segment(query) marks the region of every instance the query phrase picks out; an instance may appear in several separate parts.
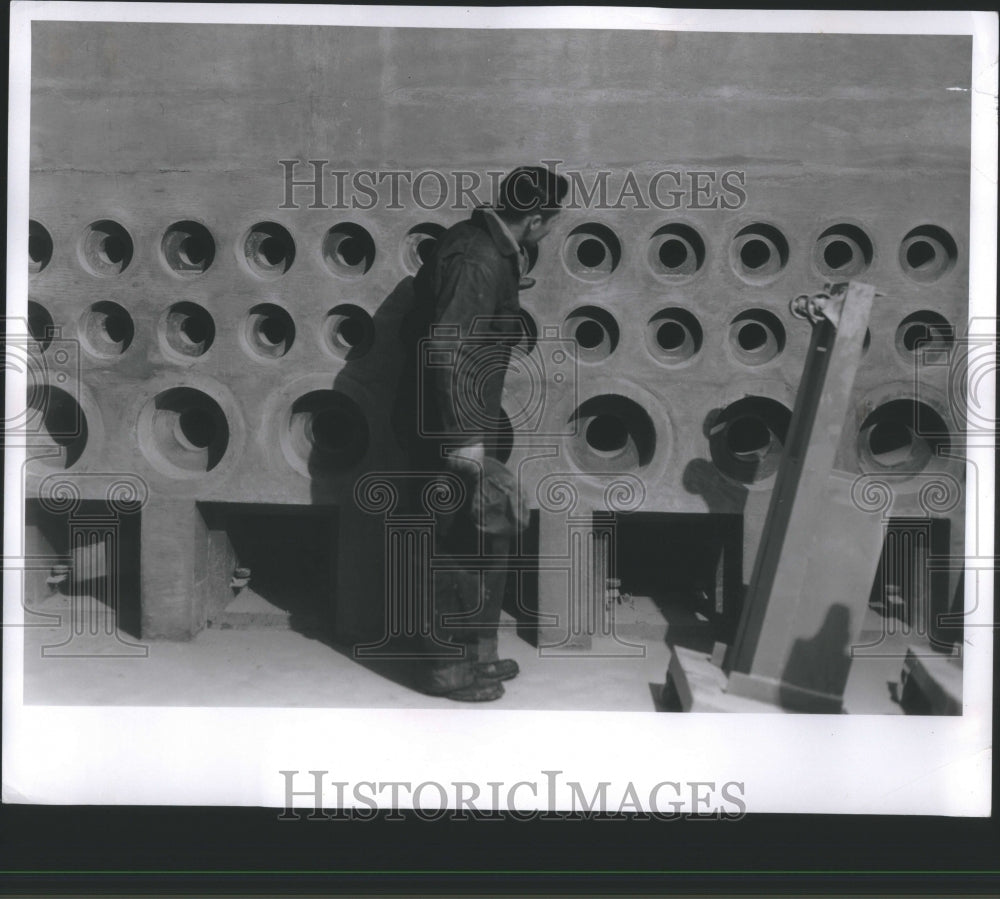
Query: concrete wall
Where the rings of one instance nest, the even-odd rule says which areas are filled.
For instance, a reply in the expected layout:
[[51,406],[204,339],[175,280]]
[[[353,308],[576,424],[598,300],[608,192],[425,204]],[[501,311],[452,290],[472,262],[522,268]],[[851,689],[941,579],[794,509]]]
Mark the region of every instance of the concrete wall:
[[[528,356],[549,381],[539,433],[559,434],[576,415],[583,423],[579,437],[554,438],[518,431],[511,456],[541,512],[541,551],[569,557],[567,518],[608,507],[611,482],[637,476],[642,494],[610,503],[643,511],[743,513],[750,566],[778,460],[783,422],[792,406],[810,333],[788,314],[788,300],[833,278],[858,277],[881,290],[838,462],[847,472],[873,471],[892,481],[896,514],[929,514],[919,494],[930,472],[958,479],[962,467],[932,455],[940,440],[912,434],[911,400],[918,398],[954,433],[945,366],[915,365],[913,321],[960,327],[967,315],[970,39],[957,37],[750,35],[567,31],[483,32],[394,29],[51,23],[32,26],[31,218],[38,229],[30,297],[36,323],[53,322],[64,340],[80,341],[80,372],[48,394],[52,454],[31,467],[30,489],[45,494],[63,474],[98,497],[119,472],[137,473],[149,486],[143,526],[143,620],[146,635],[189,636],[204,620],[195,581],[205,530],[198,502],[322,504],[338,508],[338,628],[347,636],[378,631],[381,611],[384,522],[353,502],[358,477],[404,464],[389,421],[399,365],[398,327],[413,270],[414,226],[448,226],[469,213],[452,209],[389,208],[388,182],[375,209],[310,208],[311,190],[297,188],[298,209],[286,204],[283,159],[328,160],[328,170],[499,170],[555,158],[588,182],[607,169],[612,204],[630,171],[642,187],[660,170],[676,171],[689,189],[692,171],[745,173],[734,208],[653,207],[569,210],[543,244],[522,301],[540,337]],[[583,321],[592,322],[571,391],[555,384],[545,348],[575,338]],[[328,232],[346,223],[364,229],[375,252],[369,264],[345,264]],[[87,434],[71,433],[57,409],[61,388],[80,402]],[[523,406],[533,385],[512,373],[504,402],[509,412]],[[546,500],[555,483],[568,477],[579,497],[574,509]],[[542,574],[541,593],[564,603],[566,573]],[[360,329],[361,346],[346,348],[343,314]],[[960,510],[930,510],[952,518],[960,542]],[[608,446],[624,446],[594,454],[603,426]],[[207,265],[205,231],[215,251]],[[558,455],[536,458],[547,443]]]

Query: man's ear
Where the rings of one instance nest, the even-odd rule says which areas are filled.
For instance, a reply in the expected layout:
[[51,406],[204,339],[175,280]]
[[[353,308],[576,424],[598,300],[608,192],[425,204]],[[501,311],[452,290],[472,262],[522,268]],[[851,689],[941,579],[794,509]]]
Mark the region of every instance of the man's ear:
[[543,216],[539,213],[535,213],[530,216],[528,220],[528,225],[529,229],[534,230],[541,226],[543,222]]

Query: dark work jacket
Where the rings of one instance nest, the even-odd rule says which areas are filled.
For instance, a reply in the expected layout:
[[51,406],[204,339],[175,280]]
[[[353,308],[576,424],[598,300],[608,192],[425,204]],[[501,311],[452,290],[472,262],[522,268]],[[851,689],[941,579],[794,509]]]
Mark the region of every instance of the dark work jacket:
[[420,444],[435,443],[468,444],[488,441],[501,417],[501,396],[510,347],[521,334],[518,297],[519,254],[492,216],[476,209],[470,218],[453,226],[440,237],[430,257],[422,265],[414,281],[414,306],[404,320],[402,336],[407,349],[400,395],[405,404],[411,404],[408,438]]

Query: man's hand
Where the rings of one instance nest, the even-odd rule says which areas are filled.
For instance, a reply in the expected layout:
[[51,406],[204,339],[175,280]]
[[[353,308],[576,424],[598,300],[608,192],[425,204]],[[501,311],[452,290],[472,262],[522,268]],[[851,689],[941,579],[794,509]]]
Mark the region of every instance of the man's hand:
[[449,451],[447,457],[449,464],[458,467],[466,467],[471,464],[476,466],[477,469],[481,469],[485,464],[485,446],[482,442],[454,448]]

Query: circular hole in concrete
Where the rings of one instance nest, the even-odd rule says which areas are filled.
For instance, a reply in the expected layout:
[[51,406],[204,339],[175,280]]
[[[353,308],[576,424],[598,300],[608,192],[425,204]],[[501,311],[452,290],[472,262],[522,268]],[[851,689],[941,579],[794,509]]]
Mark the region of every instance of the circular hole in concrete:
[[834,240],[827,245],[824,251],[824,260],[830,269],[839,269],[848,265],[853,260],[853,251],[849,244],[842,240]]
[[738,232],[730,248],[730,259],[736,273],[748,283],[764,283],[773,279],[784,269],[788,261],[789,251],[788,242],[782,233],[775,227],[764,223],[758,223],[744,227]]
[[[172,224],[166,231],[161,241],[161,251],[168,266],[172,271],[182,275],[195,275],[203,273],[213,263],[216,249],[214,239],[206,227],[194,221],[183,221]],[[262,243],[266,243],[271,238],[266,238]]]
[[282,436],[282,446],[290,460],[298,470],[314,475],[327,475],[352,467],[362,459],[367,451],[369,438],[367,421],[358,404],[344,393],[333,390],[317,390],[300,397],[292,404],[286,429]]
[[601,453],[617,453],[626,447],[629,437],[628,429],[624,421],[611,414],[602,414],[591,419],[586,430],[586,440],[591,448]]
[[254,354],[266,358],[280,358],[290,350],[295,338],[295,328],[294,321],[286,310],[276,304],[258,304],[251,309],[248,316],[244,333],[247,344]]
[[791,411],[780,402],[766,397],[749,396],[730,404],[715,417],[709,432],[709,447],[713,463],[724,474],[743,483],[753,483],[771,476],[778,468],[791,417]]
[[764,241],[757,239],[753,239],[744,243],[740,251],[740,257],[743,265],[749,269],[757,269],[767,264],[771,257],[771,248]]
[[244,240],[244,256],[251,271],[258,276],[269,279],[279,277],[288,271],[294,262],[296,251],[294,241],[289,231],[281,225],[273,222],[259,222],[250,229]]
[[203,307],[191,302],[182,302],[171,305],[161,325],[161,337],[174,352],[190,357],[198,357],[207,352],[214,342],[215,326],[211,315]]
[[596,361],[606,358],[617,346],[619,338],[619,330],[617,322],[607,310],[594,306],[585,306],[575,310],[567,317],[563,331],[566,336],[576,341],[579,358],[586,361]]
[[671,224],[659,228],[652,236],[649,243],[647,259],[652,270],[658,275],[670,281],[685,281],[701,269],[705,260],[705,244],[698,232],[689,226],[681,224]]
[[92,305],[84,315],[81,328],[81,334],[84,344],[92,354],[103,357],[112,357],[120,355],[126,351],[134,338],[134,324],[130,314],[121,306],[111,301],[102,301]]
[[741,348],[748,351],[753,352],[759,351],[766,346],[768,337],[768,331],[763,325],[757,322],[749,322],[739,329],[738,336],[738,341]]
[[106,277],[116,276],[125,270],[131,262],[134,250],[132,238],[122,225],[110,220],[103,220],[92,223],[85,229],[80,245],[80,257],[85,267],[94,275]]
[[605,331],[597,321],[585,320],[576,329],[576,338],[581,347],[588,349],[592,349],[600,345],[605,336]]
[[927,404],[911,399],[898,399],[886,402],[871,412],[862,423],[858,437],[858,454],[864,468],[878,470],[895,470],[915,475],[931,464],[940,451],[949,448],[950,436],[942,417]]
[[680,267],[688,260],[688,249],[684,242],[677,239],[670,239],[663,242],[660,246],[658,256],[664,267],[668,269],[675,269]]
[[588,399],[575,410],[570,420],[575,426],[575,433],[569,443],[570,454],[582,470],[595,472],[639,470],[651,463],[658,444],[656,430],[649,413],[633,400],[616,394],[606,394]]
[[30,219],[29,224],[28,246],[29,266],[29,272],[34,274],[43,270],[50,262],[53,250],[53,241],[46,228],[36,221]]
[[675,308],[661,311],[652,317],[646,326],[646,341],[648,349],[658,360],[669,363],[681,363],[694,356],[700,350],[702,339],[702,329],[696,318],[686,310]]
[[897,328],[895,340],[897,351],[910,360],[915,355],[923,361],[926,353],[936,355],[948,350],[954,344],[954,328],[944,316],[929,310],[922,310],[907,316]]
[[350,304],[344,304],[336,307],[327,314],[323,329],[324,345],[335,355],[341,358],[353,359],[358,358],[368,351],[374,340],[374,325],[370,315],[361,307]]
[[912,279],[921,283],[927,283],[937,280],[955,267],[958,254],[958,248],[953,237],[942,228],[932,225],[925,225],[911,230],[905,237],[900,246],[899,261],[902,269]]
[[340,277],[353,278],[360,277],[369,271],[374,262],[376,251],[374,240],[366,229],[354,223],[347,222],[332,227],[325,235],[322,247],[324,261],[331,272]]
[[851,277],[864,271],[872,263],[874,252],[872,241],[863,229],[851,224],[844,223],[829,227],[820,236],[816,244],[813,255],[815,266],[822,274],[833,277]]
[[770,445],[771,433],[767,423],[761,418],[753,416],[748,416],[735,419],[728,426],[725,433],[728,449],[736,456],[760,455],[766,452]]
[[767,310],[757,309],[747,311],[735,317],[730,326],[730,341],[736,358],[745,364],[756,365],[766,363],[781,353],[784,347],[785,337],[785,330],[779,319]]
[[445,230],[442,225],[427,222],[416,225],[408,231],[403,241],[402,254],[404,268],[415,274],[423,264],[429,260],[432,256],[438,240]]
[[601,241],[594,238],[589,238],[580,242],[577,248],[577,258],[582,266],[593,268],[598,266],[604,261],[607,254],[607,249]]
[[28,301],[28,316],[27,323],[28,333],[42,351],[46,350],[52,341],[54,329],[54,323],[51,315],[46,308],[36,301]]
[[142,408],[139,417],[139,445],[149,459],[160,471],[174,476],[187,477],[211,471],[220,463],[228,448],[230,431],[225,414],[217,402],[206,393],[191,387],[175,387],[159,393]]
[[34,447],[38,448],[40,454],[32,459],[32,463],[51,469],[68,469],[77,463],[85,450],[88,440],[88,429],[86,416],[76,399],[60,388],[40,383],[29,390],[27,399],[28,415]]
[[597,223],[588,223],[577,227],[568,236],[563,249],[564,264],[572,274],[584,280],[599,280],[608,276],[618,267],[621,259],[621,244],[618,238],[610,228]]

